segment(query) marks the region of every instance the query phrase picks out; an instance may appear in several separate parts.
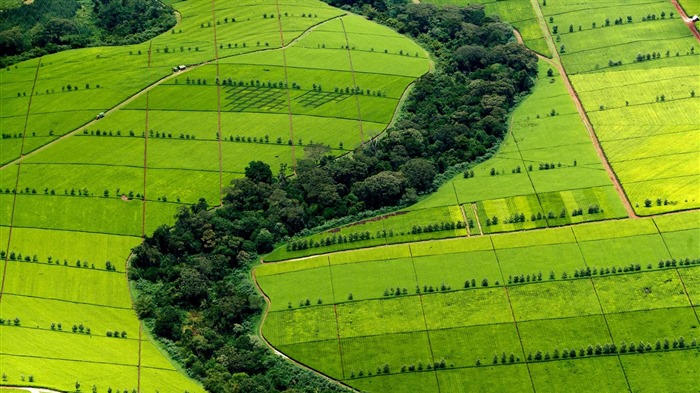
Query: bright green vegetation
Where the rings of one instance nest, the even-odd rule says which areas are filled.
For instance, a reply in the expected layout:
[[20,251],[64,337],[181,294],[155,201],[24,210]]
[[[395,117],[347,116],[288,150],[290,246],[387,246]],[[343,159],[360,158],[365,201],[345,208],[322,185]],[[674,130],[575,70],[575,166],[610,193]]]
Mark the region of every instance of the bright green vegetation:
[[550,53],[533,9],[529,0],[430,0],[422,2],[443,5],[457,5],[461,6],[477,4],[484,4],[487,15],[494,14],[500,16],[502,20],[512,24],[520,33],[526,46],[538,53],[551,57]]
[[700,13],[700,1],[696,0],[680,0],[679,2],[685,11],[688,16],[691,17]]
[[[700,248],[700,222],[696,211],[655,218],[601,222],[533,231],[378,247],[259,266],[255,271],[258,282],[271,301],[270,311],[261,330],[265,338],[286,355],[354,387],[375,392],[391,392],[416,382],[424,392],[459,391],[467,384],[484,391],[531,390],[555,392],[570,389],[585,391],[629,391],[647,391],[645,385],[652,382],[640,369],[675,362],[678,368],[694,368],[700,354],[698,340],[697,290],[700,283]],[[680,386],[691,386],[698,373],[694,370],[687,373],[673,372]],[[652,384],[667,391],[682,391],[661,378]],[[603,349],[605,344],[616,346],[614,351]],[[637,349],[641,340],[642,354]]]
[[557,26],[557,33],[552,34],[564,64],[591,120],[607,157],[612,166],[636,212],[642,215],[697,208],[700,204],[696,187],[700,174],[697,164],[700,152],[695,114],[700,110],[700,102],[694,93],[700,89],[697,74],[697,42],[670,2],[621,2],[605,3],[585,1],[573,6],[555,2],[541,7],[551,32]]
[[[625,218],[627,214],[591,142],[590,137],[558,73],[542,60],[539,66],[539,77],[532,94],[523,100],[512,114],[510,132],[496,153],[489,159],[469,169],[470,177],[459,175],[416,204],[398,212],[319,233],[302,239],[315,246],[297,250],[292,242],[267,256],[265,260],[274,261],[321,253],[395,243],[504,232],[551,227],[608,219]],[[364,233],[366,237],[347,242],[333,241],[334,237],[360,235]],[[444,223],[462,224],[460,228],[445,228]]]
[[[323,143],[332,148],[332,154],[340,155],[384,131],[408,85],[430,68],[427,54],[417,44],[393,31],[313,0],[303,0],[280,5],[282,16],[278,19],[276,1],[216,2],[198,0],[172,4],[182,15],[182,21],[169,32],[143,44],[67,51],[23,62],[2,71],[0,86],[0,126],[5,134],[0,142],[0,248],[3,264],[8,259],[0,317],[6,321],[0,328],[3,368],[8,384],[21,384],[20,375],[34,376],[33,384],[71,391],[80,380],[84,391],[95,385],[103,392],[109,387],[132,390],[140,383],[141,391],[201,392],[203,388],[183,375],[144,334],[133,310],[124,267],[131,248],[141,243],[141,236],[172,220],[178,208],[203,198],[218,205],[223,188],[240,176],[248,162],[261,159],[276,169],[283,165],[293,167],[308,145]],[[126,333],[124,338],[106,337],[108,332]],[[183,63],[189,69],[177,72],[170,69]],[[108,112],[104,118],[94,120],[99,112]],[[72,333],[73,324],[84,330]],[[331,304],[332,295],[323,296]]]

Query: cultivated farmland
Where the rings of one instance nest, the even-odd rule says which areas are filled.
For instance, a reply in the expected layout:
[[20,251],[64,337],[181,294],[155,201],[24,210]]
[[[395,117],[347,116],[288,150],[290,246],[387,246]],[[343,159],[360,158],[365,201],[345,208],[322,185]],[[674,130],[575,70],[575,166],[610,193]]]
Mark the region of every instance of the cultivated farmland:
[[627,217],[627,213],[591,142],[590,137],[555,67],[541,60],[539,76],[532,94],[523,100],[512,114],[510,132],[496,153],[489,159],[468,169],[416,204],[396,213],[325,231],[320,234],[297,240],[267,256],[265,260],[278,260],[325,252],[402,242],[550,227],[600,220]]
[[[201,392],[201,386],[181,373],[150,339],[134,314],[124,264],[131,248],[160,225],[171,223],[177,210],[202,198],[218,206],[223,190],[253,160],[263,160],[276,169],[286,165],[289,175],[308,145],[327,144],[339,156],[384,131],[408,86],[430,68],[426,51],[400,34],[314,0],[278,4],[274,1],[215,2],[199,0],[173,3],[182,18],[172,30],[146,43],[125,47],[90,48],[63,52],[24,62],[1,71],[0,124],[3,133],[0,178],[0,253],[4,273],[0,298],[0,326],[3,384],[47,386],[69,391],[80,381],[83,391],[90,388],[170,392]],[[187,70],[174,72],[173,66],[186,65]],[[93,120],[99,112],[107,112],[104,118]]]
[[670,2],[647,2],[636,1],[607,3],[593,2],[581,2],[574,6],[555,3],[540,7],[555,45],[587,112],[608,159],[637,214],[646,215],[664,212],[697,208],[700,203],[697,192],[699,148],[697,134],[697,114],[700,110],[700,103],[694,94],[700,87],[697,76],[698,55],[696,51],[697,42]]
[[[256,279],[272,303],[261,332],[270,343],[296,360],[356,388],[374,392],[396,391],[461,392],[466,386],[479,391],[665,391],[688,391],[699,377],[697,367],[700,349],[697,345],[699,322],[694,294],[700,265],[700,225],[696,212],[666,217],[628,221],[593,223],[528,232],[397,245],[319,256],[297,261],[263,265],[255,270]],[[582,375],[600,375],[593,384]],[[643,371],[654,366],[652,377]],[[674,378],[660,377],[672,372]]]

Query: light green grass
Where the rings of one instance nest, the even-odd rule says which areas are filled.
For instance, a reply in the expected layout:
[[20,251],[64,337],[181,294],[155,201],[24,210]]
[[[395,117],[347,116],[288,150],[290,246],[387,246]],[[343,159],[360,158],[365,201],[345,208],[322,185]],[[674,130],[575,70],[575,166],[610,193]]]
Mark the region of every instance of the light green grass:
[[594,279],[597,293],[600,299],[603,310],[607,313],[615,312],[642,310],[648,310],[669,307],[682,307],[690,305],[687,297],[680,282],[678,274],[674,270],[640,273],[602,279],[598,278]]
[[513,323],[502,323],[489,325],[436,330],[430,331],[430,340],[433,351],[437,358],[444,358],[448,364],[453,364],[457,367],[471,366],[475,364],[476,359],[489,362],[496,353],[500,357],[504,351],[508,357],[511,353],[524,360],[517,332]]
[[492,251],[476,251],[467,253],[437,255],[422,257],[414,257],[414,263],[418,281],[421,286],[426,285],[431,285],[438,289],[443,282],[455,289],[462,288],[464,281],[474,279],[480,282],[484,278],[488,278],[490,282],[502,281],[500,270],[496,257]]
[[533,382],[538,392],[559,392],[574,389],[579,392],[629,392],[628,387],[625,381],[625,375],[616,357],[603,357],[605,358],[582,359],[559,361],[551,363],[535,364],[530,366]]
[[554,349],[558,349],[561,354],[564,349],[577,351],[581,348],[585,348],[589,345],[604,344],[613,342],[608,331],[605,318],[601,315],[586,316],[553,320],[529,321],[518,323],[518,328],[526,354],[534,354],[538,351],[553,354]]
[[670,258],[662,238],[657,234],[645,235],[611,239],[600,240],[595,242],[583,242],[579,243],[583,255],[588,266],[606,267],[619,266],[628,266],[633,263],[638,263],[644,266],[650,263],[653,263]]
[[565,243],[545,246],[533,246],[525,248],[498,249],[496,252],[505,279],[511,275],[534,275],[542,274],[542,280],[548,281],[550,271],[554,271],[558,278],[562,270],[571,272],[575,269],[580,268],[585,264],[577,244],[573,243]]
[[[383,368],[385,364],[389,365],[391,373],[399,373],[402,366],[416,365],[420,362],[425,366],[432,363],[431,344],[425,331],[416,332],[345,339],[341,340],[341,344],[343,351],[343,362],[345,369],[346,378],[350,377],[351,372],[358,376],[359,370],[363,370],[365,374],[371,372],[376,375],[377,368]],[[395,351],[394,348],[402,348],[402,351]]]
[[[29,375],[33,375],[37,385],[50,385],[55,388],[67,391],[75,391],[75,381],[85,380],[86,375],[90,376],[90,381],[105,391],[108,387],[133,389],[137,387],[137,366],[112,365],[108,364],[93,364],[76,361],[49,359],[40,359],[43,367],[37,367],[37,359],[8,355],[3,354],[3,372],[7,374],[8,378],[7,384],[20,385],[27,384],[21,381],[21,375],[25,375],[25,381]],[[195,388],[194,391],[203,391]]]
[[679,272],[689,296],[694,306],[696,306],[696,313],[697,311],[697,306],[700,305],[700,269],[696,268],[689,269],[680,269]]
[[[119,307],[130,307],[131,303],[127,286],[123,284],[125,279],[121,273],[87,268],[68,268],[61,266],[34,263],[10,262],[6,269],[4,288],[6,293],[94,304]],[[25,279],[28,277],[36,278],[32,280]]]
[[337,329],[335,323],[329,321],[335,321],[335,315],[332,306],[323,306],[321,307],[313,307],[283,311],[269,313],[263,326],[263,334],[272,344],[278,346],[311,341],[319,341],[337,338]]
[[343,371],[341,365],[341,359],[339,353],[339,348],[338,339],[324,341],[308,342],[299,344],[287,345],[279,347],[286,355],[294,359],[298,359],[307,366],[316,370],[320,370],[325,374],[336,379],[343,379]]
[[594,315],[601,313],[595,293],[590,281],[586,280],[574,280],[576,281],[546,282],[509,288],[510,299],[516,319],[520,321],[548,318]]
[[310,299],[311,304],[317,304],[318,299],[330,303],[334,303],[333,293],[333,289],[331,288],[330,273],[328,266],[310,269],[278,275],[274,275],[262,276],[258,278],[260,285],[269,288],[266,294],[277,300],[271,305],[271,310],[283,310],[300,307],[300,302],[305,302],[306,299]]
[[371,300],[360,303],[347,303],[336,306],[341,339],[345,338],[377,334],[409,332],[419,330],[425,330],[425,324],[422,313],[420,300],[418,296],[407,296],[382,300]]
[[505,389],[509,389],[520,392],[531,392],[532,388],[529,380],[527,367],[521,364],[506,366],[484,366],[477,368],[472,368],[442,371],[438,372],[438,376],[440,383],[440,391],[446,393],[456,393],[463,392],[465,387],[476,390],[480,392],[495,393],[501,392]]
[[641,341],[650,342],[653,346],[658,339],[663,343],[665,338],[672,340],[682,336],[692,340],[693,337],[699,336],[697,329],[698,322],[694,313],[690,307],[648,310],[636,312],[629,312],[618,314],[608,314],[606,318],[611,332],[617,343],[623,340],[629,343],[633,342],[637,343]]
[[700,378],[700,370],[696,367],[678,367],[677,365],[688,365],[697,364],[700,359],[700,352],[696,350],[656,354],[640,357],[632,355],[621,357],[630,386],[636,392],[647,393],[662,391],[691,391],[697,387],[695,382]]
[[426,322],[430,330],[499,323],[512,322],[512,316],[507,303],[507,299],[504,289],[500,288],[483,289],[423,295],[423,304]]
[[368,391],[380,393],[388,393],[397,391],[410,391],[418,393],[431,393],[437,391],[437,383],[434,371],[425,371],[421,372],[417,372],[377,376],[369,378],[362,378],[347,380],[344,382],[350,383],[354,386],[364,391]]
[[[405,288],[413,294],[417,284],[413,264],[410,258],[404,258],[392,260],[335,265],[331,267],[333,284],[336,295],[336,303],[350,299],[348,294],[352,294],[354,300],[372,299],[381,298],[386,290],[401,288]],[[376,277],[368,281],[367,277]]]
[[670,253],[673,258],[681,259],[690,258],[694,259],[700,257],[700,232],[696,229],[691,229],[691,230],[663,233],[662,236],[667,247]]

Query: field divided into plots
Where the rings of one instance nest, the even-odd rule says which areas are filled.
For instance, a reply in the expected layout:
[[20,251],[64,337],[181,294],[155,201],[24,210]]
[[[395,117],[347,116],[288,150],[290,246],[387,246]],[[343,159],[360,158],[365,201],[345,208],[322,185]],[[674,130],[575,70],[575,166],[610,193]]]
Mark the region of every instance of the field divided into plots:
[[520,33],[526,46],[536,52],[549,57],[551,56],[536,16],[531,4],[530,0],[428,0],[421,2],[439,5],[452,5],[463,6],[480,4],[484,5],[485,11],[487,15],[497,15],[504,21],[513,25]]
[[650,219],[596,223],[528,232],[415,243],[339,253],[261,266],[255,270],[256,279],[272,303],[261,331],[266,339],[283,353],[317,370],[357,388],[375,392],[405,391],[460,392],[467,386],[476,391],[539,391],[679,392],[692,390],[698,378],[700,324],[696,284],[700,278],[700,216],[694,212]]
[[[335,154],[343,154],[384,130],[407,87],[430,68],[428,56],[417,44],[391,30],[313,0],[280,3],[272,1],[215,2],[200,0],[174,3],[182,18],[175,28],[149,42],[129,47],[94,48],[64,52],[21,63],[2,71],[0,124],[3,131],[0,177],[0,253],[4,275],[0,312],[0,353],[7,384],[30,384],[72,391],[79,380],[84,390],[92,388],[170,392],[200,392],[202,388],[179,372],[142,331],[131,304],[125,264],[131,248],[160,225],[172,222],[177,209],[205,198],[212,205],[219,205],[222,188],[241,175],[249,161],[264,160],[276,171],[284,163],[291,168],[310,143],[328,144]],[[186,71],[172,72],[172,66],[187,65]],[[94,120],[96,113],[107,111],[105,118]]]
[[[492,157],[470,168],[468,177],[459,175],[416,204],[396,213],[329,230],[300,240],[314,243],[314,247],[297,250],[293,248],[294,242],[265,257],[267,261],[279,260],[346,249],[353,249],[384,244],[551,227],[601,220],[628,217],[625,209],[591,142],[590,137],[557,71],[546,62],[540,60],[539,75],[532,93],[517,106],[511,117],[510,132]],[[343,241],[339,237],[346,237],[355,241]]]
[[578,2],[575,6],[556,2],[541,7],[563,62],[590,118],[607,157],[611,164],[637,214],[646,215],[697,208],[700,204],[696,186],[700,178],[700,147],[698,133],[697,115],[700,111],[700,100],[694,93],[700,91],[698,43],[671,3],[667,1],[645,1]]

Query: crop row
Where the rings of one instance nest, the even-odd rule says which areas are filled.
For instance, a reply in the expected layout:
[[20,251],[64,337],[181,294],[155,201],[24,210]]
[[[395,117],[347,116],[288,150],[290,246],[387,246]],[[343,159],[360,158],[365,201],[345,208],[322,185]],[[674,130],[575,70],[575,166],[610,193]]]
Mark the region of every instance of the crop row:
[[[614,355],[639,354],[654,352],[665,352],[697,348],[697,339],[693,338],[688,344],[682,336],[670,342],[666,337],[662,342],[659,338],[653,346],[650,342],[640,341],[638,345],[633,342],[629,344],[622,340],[619,347],[613,343],[589,345],[584,350],[583,346],[578,350],[565,348],[560,351],[557,347],[551,352],[536,351],[528,354],[524,362],[529,363],[563,360],[578,358]],[[420,361],[408,365],[404,364],[399,368],[399,373],[427,371],[456,368],[454,364],[448,364],[444,358],[439,361],[424,363]],[[481,358],[476,359],[475,366],[502,365],[522,363],[523,359],[511,352],[509,356],[503,351],[500,356],[495,353],[490,363],[482,362]],[[351,379],[366,377],[371,377],[374,372],[360,369],[349,372]],[[392,374],[392,368],[390,364],[386,363],[376,368],[376,375]]]
[[[378,294],[374,299],[414,295],[429,294],[441,292],[451,292],[477,289],[492,286],[503,286],[508,287],[539,282],[543,282],[543,273],[539,271],[531,274],[509,275],[506,283],[502,285],[499,279],[491,281],[486,277],[478,281],[474,278],[465,280],[462,288],[453,289],[449,283],[443,282],[435,285],[425,284],[416,284],[414,291],[410,292],[407,287],[399,285],[395,287],[385,288],[382,294]],[[630,264],[626,266],[598,267],[584,267],[580,269],[575,269],[574,273],[562,272],[558,280],[555,272],[551,270],[548,276],[548,281],[569,281],[580,279],[588,279],[594,276],[603,277],[607,276],[642,273],[654,270],[655,266],[649,262],[644,271],[640,264]],[[693,259],[687,258],[679,260],[674,259],[662,260],[657,263],[656,270],[661,270],[693,267],[700,264],[700,259]],[[299,307],[308,307],[313,305],[310,298],[299,300]],[[347,296],[347,301],[354,301],[354,295],[350,291]],[[318,298],[314,304],[323,305],[325,300]],[[293,305],[290,300],[287,304],[287,309],[292,309]]]

